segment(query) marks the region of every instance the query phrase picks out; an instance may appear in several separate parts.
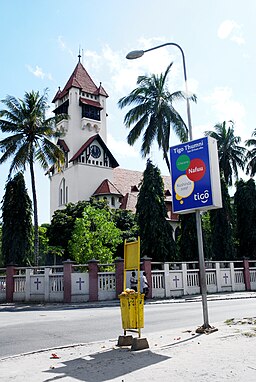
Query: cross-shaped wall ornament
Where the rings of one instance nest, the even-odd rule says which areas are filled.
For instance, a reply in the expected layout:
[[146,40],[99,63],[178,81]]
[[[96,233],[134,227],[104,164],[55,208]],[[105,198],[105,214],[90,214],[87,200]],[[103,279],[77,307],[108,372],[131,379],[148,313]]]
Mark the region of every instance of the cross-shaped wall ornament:
[[225,275],[223,277],[225,280],[225,284],[227,284],[227,281],[229,277],[225,272]]
[[177,276],[176,274],[173,280],[175,282],[175,286],[177,289],[177,284],[179,280],[179,278]]
[[36,284],[36,288],[38,291],[39,287],[39,284],[41,284],[41,281],[39,281],[38,277],[35,282],[34,280],[34,284]]
[[85,283],[84,282],[81,278],[80,276],[78,281],[75,282],[79,284],[79,290],[81,290],[81,284]]

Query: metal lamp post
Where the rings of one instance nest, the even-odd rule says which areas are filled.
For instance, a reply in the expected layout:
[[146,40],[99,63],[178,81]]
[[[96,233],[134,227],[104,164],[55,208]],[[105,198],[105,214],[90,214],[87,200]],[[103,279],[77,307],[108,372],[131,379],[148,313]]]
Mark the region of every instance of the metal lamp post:
[[[200,282],[202,298],[203,315],[204,323],[202,327],[203,329],[207,329],[211,328],[209,324],[207,302],[207,291],[206,276],[203,246],[202,229],[200,211],[196,209],[196,220],[197,234],[199,257],[199,264]],[[142,57],[145,53],[167,46],[173,46],[177,47],[180,51],[182,56],[183,68],[185,84],[186,97],[187,111],[188,124],[189,132],[189,139],[191,140],[193,139],[192,134],[192,128],[190,106],[188,94],[187,75],[186,69],[185,56],[183,50],[178,44],[171,42],[168,43],[162,44],[146,50],[137,50],[129,52],[126,56],[127,59],[136,59]]]

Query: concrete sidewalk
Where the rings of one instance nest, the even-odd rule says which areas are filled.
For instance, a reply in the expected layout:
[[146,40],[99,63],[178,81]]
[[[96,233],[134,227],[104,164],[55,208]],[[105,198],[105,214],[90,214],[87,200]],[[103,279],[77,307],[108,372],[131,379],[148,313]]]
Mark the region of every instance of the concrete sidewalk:
[[116,339],[54,349],[48,349],[33,353],[8,358],[0,360],[0,375],[3,382],[13,381],[18,382],[47,382],[60,380],[64,382],[73,381],[86,381],[91,382],[114,381],[124,382],[147,381],[203,382],[231,381],[236,382],[256,382],[255,346],[256,325],[256,318],[253,318],[250,324],[248,319],[229,323],[217,323],[218,331],[208,335],[202,334],[197,334],[190,328],[177,329],[162,333],[157,333],[147,336],[149,344],[149,349],[133,352],[128,347],[118,348]]
[[[209,335],[195,333],[195,328],[189,327],[154,333],[147,335],[149,349],[138,351],[131,351],[130,347],[117,347],[117,338],[103,341],[43,350],[0,359],[0,379],[4,382],[12,381],[19,382],[47,382],[60,380],[64,382],[75,381],[101,382],[106,381],[132,382],[145,381],[205,382],[231,381],[236,382],[256,382],[255,346],[256,334],[256,316],[251,318],[235,319],[225,323],[221,322],[211,324],[219,330]],[[219,295],[209,295],[207,299],[256,298],[256,292],[245,292]],[[173,301],[167,300],[147,301],[148,304],[168,303],[182,301],[181,299]],[[201,301],[201,296],[195,296],[191,301]],[[186,299],[182,299],[183,302],[191,302]]]

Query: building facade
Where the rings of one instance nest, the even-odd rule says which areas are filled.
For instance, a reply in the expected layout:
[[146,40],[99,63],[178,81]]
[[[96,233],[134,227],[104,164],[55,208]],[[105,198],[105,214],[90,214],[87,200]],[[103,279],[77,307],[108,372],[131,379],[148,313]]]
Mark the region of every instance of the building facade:
[[[76,203],[82,200],[88,200],[92,197],[106,199],[111,208],[121,208],[135,211],[139,186],[143,176],[142,172],[129,170],[120,168],[117,161],[107,147],[107,110],[106,106],[108,95],[101,83],[97,86],[92,79],[80,61],[80,55],[79,60],[74,70],[63,89],[58,90],[53,100],[55,107],[54,112],[56,116],[64,113],[68,115],[68,119],[63,119],[56,125],[61,137],[56,142],[65,154],[65,162],[61,169],[56,170],[56,167],[52,167],[49,172],[50,176],[50,212],[52,217],[55,210],[64,208],[68,202]],[[165,189],[166,204],[169,218],[173,223],[178,222],[178,216],[171,212],[171,186],[170,177],[163,177]]]

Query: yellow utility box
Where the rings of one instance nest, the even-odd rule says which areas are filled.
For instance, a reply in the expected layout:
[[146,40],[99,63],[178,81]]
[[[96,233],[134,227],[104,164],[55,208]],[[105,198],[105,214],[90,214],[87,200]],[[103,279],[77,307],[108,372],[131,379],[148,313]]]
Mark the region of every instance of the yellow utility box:
[[137,293],[129,294],[123,294],[119,295],[122,321],[122,326],[124,330],[133,329],[139,329],[144,327],[144,294]]

